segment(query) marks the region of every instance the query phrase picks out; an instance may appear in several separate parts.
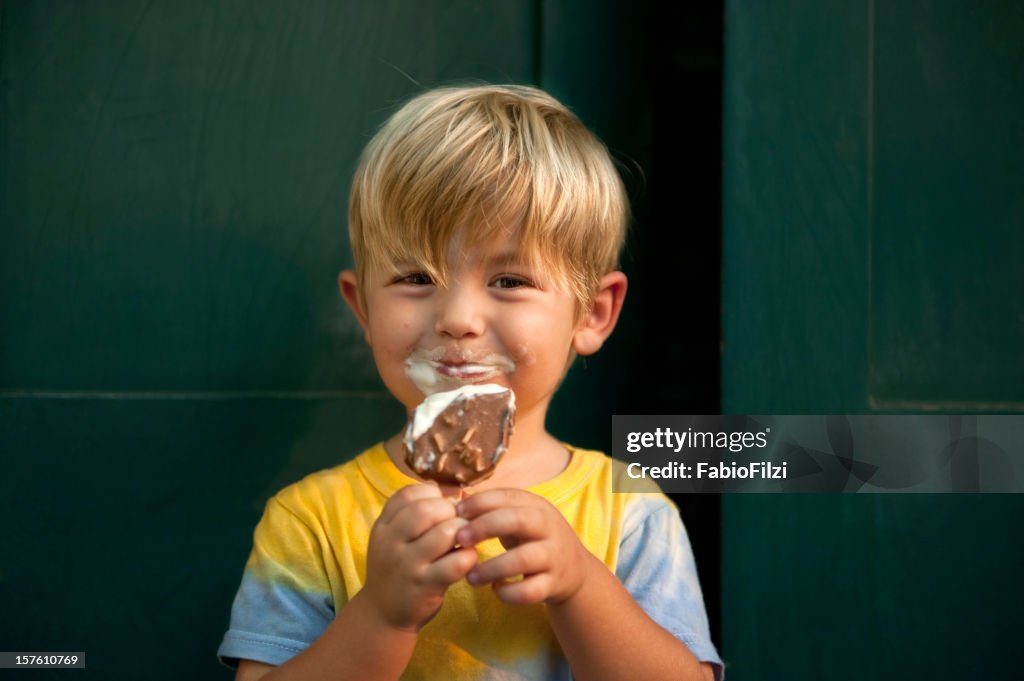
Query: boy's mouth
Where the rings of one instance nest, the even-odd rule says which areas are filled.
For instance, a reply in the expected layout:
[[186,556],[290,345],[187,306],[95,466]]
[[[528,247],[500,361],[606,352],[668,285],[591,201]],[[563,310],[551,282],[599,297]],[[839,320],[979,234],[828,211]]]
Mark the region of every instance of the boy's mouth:
[[497,366],[484,364],[472,363],[444,363],[440,362],[436,363],[431,362],[437,372],[441,375],[469,382],[476,382],[481,380],[485,380],[497,375],[501,371]]
[[496,354],[471,354],[465,351],[447,352],[441,347],[430,351],[416,351],[406,361],[407,373],[421,391],[425,394],[452,389],[463,384],[488,382],[497,379],[500,375],[514,371],[515,365],[513,361],[504,355]]

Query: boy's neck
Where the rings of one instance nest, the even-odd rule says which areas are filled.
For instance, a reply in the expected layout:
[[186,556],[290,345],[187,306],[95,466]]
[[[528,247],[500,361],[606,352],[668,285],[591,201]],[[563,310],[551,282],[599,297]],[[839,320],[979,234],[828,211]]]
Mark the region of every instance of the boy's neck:
[[[496,488],[528,488],[547,481],[557,476],[568,466],[570,456],[567,447],[547,432],[544,426],[544,410],[537,410],[532,414],[518,413],[514,432],[510,439],[509,446],[492,476],[471,488],[474,492]],[[385,448],[392,462],[405,474],[413,478],[420,479],[405,462],[405,449],[400,432],[385,442]],[[460,496],[460,490],[456,485],[441,485],[446,496]]]

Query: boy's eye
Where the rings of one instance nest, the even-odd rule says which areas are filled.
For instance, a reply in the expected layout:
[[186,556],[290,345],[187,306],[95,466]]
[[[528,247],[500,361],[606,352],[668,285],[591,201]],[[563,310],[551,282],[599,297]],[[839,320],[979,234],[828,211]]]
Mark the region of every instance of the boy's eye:
[[498,288],[507,289],[511,289],[523,287],[531,285],[529,281],[523,277],[512,275],[502,275],[493,280],[493,285]]
[[413,272],[408,274],[402,275],[396,278],[395,283],[406,284],[417,286],[424,286],[433,284],[431,277],[427,274],[423,272]]

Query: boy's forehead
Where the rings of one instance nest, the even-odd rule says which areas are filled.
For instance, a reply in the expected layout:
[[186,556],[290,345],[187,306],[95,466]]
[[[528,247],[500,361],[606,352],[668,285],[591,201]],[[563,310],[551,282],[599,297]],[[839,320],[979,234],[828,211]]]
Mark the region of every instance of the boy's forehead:
[[474,242],[467,238],[466,232],[462,230],[454,235],[448,245],[446,256],[449,265],[466,259],[493,262],[521,263],[529,260],[527,248],[518,236],[504,229],[488,238],[481,239]]

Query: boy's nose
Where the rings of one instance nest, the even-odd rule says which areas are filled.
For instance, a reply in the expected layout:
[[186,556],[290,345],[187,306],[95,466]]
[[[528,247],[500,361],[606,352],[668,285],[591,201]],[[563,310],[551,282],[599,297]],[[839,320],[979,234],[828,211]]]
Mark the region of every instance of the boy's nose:
[[439,297],[435,332],[440,336],[446,336],[454,338],[461,338],[481,335],[485,328],[484,314],[481,302],[474,293],[462,287],[455,286]]

